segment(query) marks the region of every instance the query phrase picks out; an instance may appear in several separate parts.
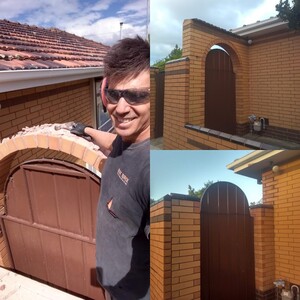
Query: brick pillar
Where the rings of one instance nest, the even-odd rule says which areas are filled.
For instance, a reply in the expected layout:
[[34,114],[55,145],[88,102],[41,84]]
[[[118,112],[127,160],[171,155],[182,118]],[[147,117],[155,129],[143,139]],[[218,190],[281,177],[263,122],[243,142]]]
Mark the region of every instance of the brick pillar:
[[151,290],[150,288],[151,296],[151,300],[171,299],[171,236],[171,199],[165,199],[151,206],[150,215],[151,213],[151,232],[150,255],[151,267],[150,274]]
[[172,299],[200,299],[200,201],[182,200],[177,200],[176,197],[172,201]]
[[275,296],[274,293],[274,285],[273,283],[275,279],[275,257],[274,234],[274,211],[272,205],[261,204],[250,208],[251,215],[254,219],[254,240],[255,262],[255,274],[256,296],[256,300],[273,300]]
[[182,58],[182,59],[171,61],[166,64],[165,71],[165,84],[164,107],[164,149],[186,149],[186,130],[184,126],[189,122],[189,110],[193,113],[194,107],[189,106],[189,58]]
[[150,85],[151,89],[150,98],[150,134],[151,138],[154,138],[154,133],[155,125],[156,119],[155,121],[156,111],[156,75],[159,71],[159,69],[154,67],[151,67],[150,72]]
[[166,196],[159,202],[151,206],[151,300],[186,299],[200,299],[200,203],[198,198],[182,195],[172,194]]

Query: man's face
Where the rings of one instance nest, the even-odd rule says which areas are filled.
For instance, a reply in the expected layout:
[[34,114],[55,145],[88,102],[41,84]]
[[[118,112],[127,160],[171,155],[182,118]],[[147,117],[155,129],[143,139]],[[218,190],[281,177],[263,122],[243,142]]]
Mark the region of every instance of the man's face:
[[[146,103],[138,104],[128,104],[122,96],[116,104],[107,103],[107,109],[111,117],[116,133],[121,136],[124,141],[132,142],[133,143],[142,141],[150,137],[150,97]],[[140,73],[136,78],[128,80],[126,79],[114,85],[109,85],[109,89],[124,90],[132,89],[139,90],[145,90],[150,89],[150,71],[148,70]]]

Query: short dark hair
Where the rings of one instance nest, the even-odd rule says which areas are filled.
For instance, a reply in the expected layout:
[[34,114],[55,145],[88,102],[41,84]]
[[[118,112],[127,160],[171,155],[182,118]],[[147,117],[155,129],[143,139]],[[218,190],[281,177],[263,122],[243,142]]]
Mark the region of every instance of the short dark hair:
[[135,78],[143,71],[150,69],[150,46],[148,42],[139,36],[134,37],[136,38],[125,38],[121,40],[111,48],[107,54],[104,59],[104,69],[105,77],[107,77],[109,82],[117,83],[127,78]]

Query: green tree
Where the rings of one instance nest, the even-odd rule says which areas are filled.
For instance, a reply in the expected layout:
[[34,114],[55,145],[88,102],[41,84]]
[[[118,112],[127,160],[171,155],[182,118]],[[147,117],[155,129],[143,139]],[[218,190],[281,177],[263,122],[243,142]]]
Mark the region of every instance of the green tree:
[[159,68],[162,72],[165,68],[165,64],[169,61],[181,58],[182,56],[182,48],[181,48],[176,44],[174,49],[164,58],[155,62],[153,65],[153,66]]
[[300,0],[292,0],[293,6],[292,8],[290,5],[289,0],[280,0],[280,3],[276,5],[276,11],[280,12],[278,13],[277,17],[281,18],[284,21],[288,21],[288,25],[290,29],[300,29]]
[[195,188],[192,188],[189,184],[188,187],[188,194],[191,196],[195,196],[199,198],[201,198],[202,195],[206,189],[207,188],[214,183],[213,181],[209,180],[208,180],[201,189],[195,190]]

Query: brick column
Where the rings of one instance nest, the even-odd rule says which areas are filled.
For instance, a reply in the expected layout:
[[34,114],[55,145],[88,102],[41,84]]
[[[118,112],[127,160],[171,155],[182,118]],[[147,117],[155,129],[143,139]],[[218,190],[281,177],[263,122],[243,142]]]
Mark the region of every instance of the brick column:
[[274,232],[274,211],[272,205],[261,204],[250,208],[251,215],[254,219],[254,240],[255,262],[255,274],[256,296],[256,300],[273,300],[275,296],[274,293],[274,285],[273,283],[275,279],[275,255]]
[[189,110],[193,111],[194,107],[189,106],[189,58],[183,58],[181,59],[172,61],[167,63],[165,69],[165,84],[164,107],[164,149],[186,149],[186,130],[184,126],[189,122]]
[[182,195],[172,194],[166,196],[159,202],[152,205],[151,210],[151,300],[186,299],[200,299],[200,202],[198,198]]
[[151,267],[150,274],[151,290],[150,288],[151,296],[151,300],[163,300],[171,299],[171,260],[172,260],[171,253],[171,221],[172,217],[171,212],[171,199],[165,199],[151,206],[150,215],[151,213],[151,238],[150,249],[151,257],[150,255]]
[[200,299],[200,201],[182,200],[177,200],[176,198],[183,198],[179,197],[174,197],[172,201],[172,299]]
[[151,89],[150,98],[150,134],[151,138],[154,138],[154,133],[155,125],[156,119],[155,121],[156,111],[156,75],[159,71],[159,69],[154,67],[151,67],[150,72],[150,85]]

